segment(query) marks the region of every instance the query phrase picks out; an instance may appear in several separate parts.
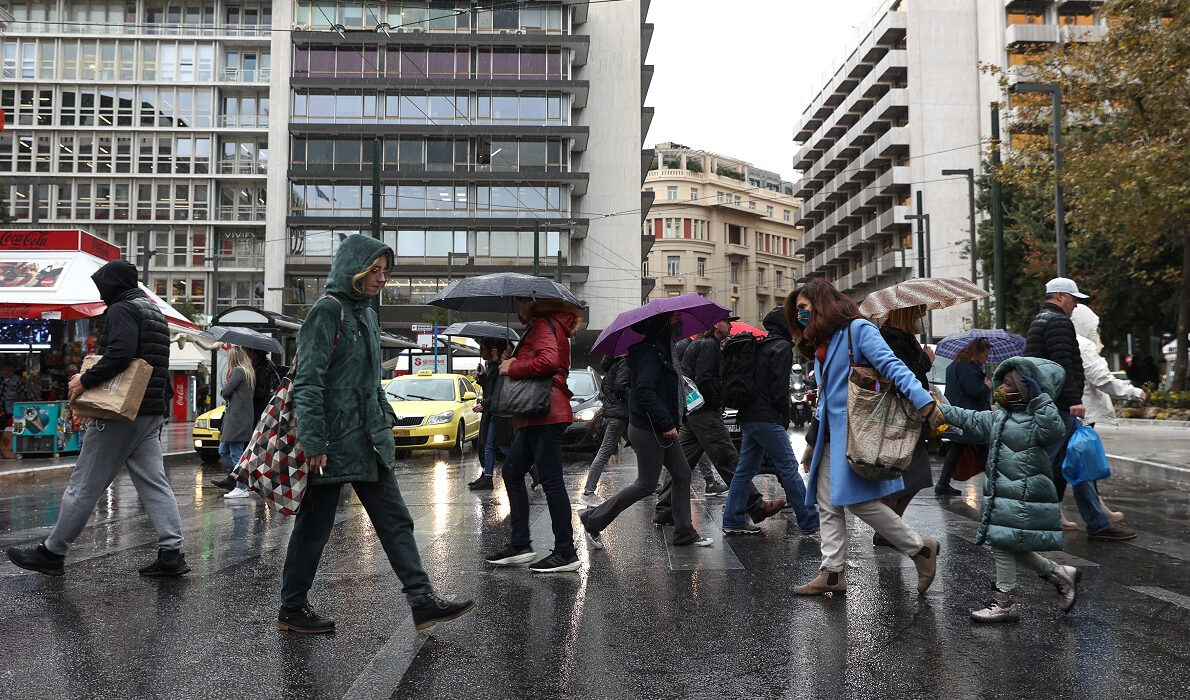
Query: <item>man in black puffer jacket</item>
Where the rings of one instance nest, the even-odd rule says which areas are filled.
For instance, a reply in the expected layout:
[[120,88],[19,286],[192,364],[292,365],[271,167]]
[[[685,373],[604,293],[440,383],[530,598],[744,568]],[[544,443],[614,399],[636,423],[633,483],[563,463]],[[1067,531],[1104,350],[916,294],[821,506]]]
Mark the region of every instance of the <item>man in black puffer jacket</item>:
[[9,558],[20,567],[53,576],[62,576],[65,552],[83,530],[101,494],[111,485],[121,466],[127,465],[140,500],[158,534],[158,558],[139,572],[146,576],[179,576],[190,570],[180,549],[183,541],[178,506],[164,470],[160,439],[163,417],[174,395],[168,377],[169,335],[163,314],[138,286],[136,267],[120,259],[106,264],[91,277],[107,307],[105,327],[99,341],[100,360],[84,374],[72,376],[68,386],[71,400],[121,373],[136,358],[147,361],[153,370],[136,418],[132,421],[94,419],[88,427],[79,457],[61,501],[58,518],[50,535],[37,547],[14,547],[7,550]]
[[771,310],[762,321],[770,336],[757,345],[754,373],[758,395],[737,413],[742,439],[739,463],[732,479],[723,517],[723,532],[728,535],[760,533],[762,529],[745,519],[745,506],[752,481],[761,468],[762,458],[766,455],[771,459],[779,480],[786,492],[786,500],[795,510],[799,527],[807,533],[819,530],[819,516],[815,509],[805,504],[806,488],[797,470],[797,463],[787,431],[790,421],[790,399],[788,390],[793,361],[793,345],[783,306]]
[[[1060,277],[1050,280],[1045,286],[1045,303],[1042,309],[1034,318],[1027,332],[1025,355],[1051,360],[1061,365],[1065,373],[1065,381],[1054,400],[1066,427],[1066,438],[1050,451],[1052,475],[1061,501],[1067,484],[1061,469],[1065,457],[1067,443],[1077,427],[1076,419],[1085,417],[1085,407],[1081,404],[1084,385],[1084,372],[1075,329],[1070,316],[1079,299],[1087,299],[1087,295],[1080,293],[1075,281]],[[1101,507],[1094,482],[1083,482],[1072,487],[1080,513],[1087,527],[1088,539],[1112,541],[1127,540],[1136,537],[1136,532],[1112,525]]]

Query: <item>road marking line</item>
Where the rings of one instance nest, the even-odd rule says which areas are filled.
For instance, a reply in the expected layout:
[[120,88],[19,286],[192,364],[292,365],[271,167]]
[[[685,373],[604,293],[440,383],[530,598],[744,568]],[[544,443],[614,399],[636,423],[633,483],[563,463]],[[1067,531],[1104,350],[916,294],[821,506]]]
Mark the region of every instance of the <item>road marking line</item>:
[[1190,610],[1190,596],[1187,596],[1169,591],[1160,587],[1150,586],[1127,586],[1128,589],[1171,603],[1185,609]]

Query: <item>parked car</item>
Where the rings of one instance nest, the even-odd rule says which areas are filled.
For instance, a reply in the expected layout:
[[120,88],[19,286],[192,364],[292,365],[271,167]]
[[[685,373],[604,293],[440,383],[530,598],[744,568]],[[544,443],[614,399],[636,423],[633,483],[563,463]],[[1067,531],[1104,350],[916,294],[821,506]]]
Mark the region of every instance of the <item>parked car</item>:
[[225,404],[196,416],[192,429],[192,437],[195,451],[204,464],[213,464],[219,461],[220,426],[225,408]]
[[575,419],[568,427],[562,437],[563,449],[595,451],[602,442],[607,420],[603,414],[602,379],[594,369],[589,368],[571,369],[567,379],[568,386],[573,394],[571,404]]
[[481,415],[473,410],[478,396],[478,389],[467,377],[457,374],[436,374],[428,370],[424,370],[415,375],[406,375],[395,378],[383,388],[398,420],[392,431],[398,453],[414,449],[451,450],[455,456],[461,456],[464,443],[469,442],[477,449]]

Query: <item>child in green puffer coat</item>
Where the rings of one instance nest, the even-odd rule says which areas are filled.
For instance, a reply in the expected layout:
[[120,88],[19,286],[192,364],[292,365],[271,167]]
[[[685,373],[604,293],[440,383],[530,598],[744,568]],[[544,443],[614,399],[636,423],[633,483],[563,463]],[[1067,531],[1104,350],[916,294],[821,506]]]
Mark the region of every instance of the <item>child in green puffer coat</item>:
[[1072,566],[1057,565],[1037,552],[1063,549],[1059,506],[1047,450],[1065,437],[1064,425],[1052,397],[1064,382],[1064,371],[1057,363],[1038,358],[1016,357],[1005,361],[994,371],[996,409],[988,411],[975,411],[945,405],[940,406],[949,424],[989,440],[989,460],[985,468],[984,500],[977,542],[990,544],[996,561],[996,585],[990,605],[970,613],[975,622],[1013,622],[1020,619],[1014,596],[1017,565],[1029,568],[1057,588],[1060,609],[1066,613],[1075,605],[1077,584],[1082,572]]

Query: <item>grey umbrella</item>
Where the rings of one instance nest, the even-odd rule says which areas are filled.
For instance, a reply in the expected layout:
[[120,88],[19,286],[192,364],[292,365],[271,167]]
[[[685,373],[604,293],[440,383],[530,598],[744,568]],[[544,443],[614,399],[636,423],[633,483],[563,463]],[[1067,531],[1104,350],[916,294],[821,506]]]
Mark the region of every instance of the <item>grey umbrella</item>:
[[213,326],[202,332],[202,335],[222,342],[272,353],[283,354],[283,349],[280,343],[274,338],[266,334],[249,328],[217,326]]
[[464,278],[452,283],[428,303],[435,306],[460,311],[514,313],[518,310],[519,300],[525,298],[537,300],[556,299],[582,309],[582,303],[568,288],[547,278],[518,273],[504,272]]
[[515,342],[519,342],[520,338],[519,334],[504,325],[485,321],[472,321],[455,323],[439,331],[439,335],[464,337],[476,339],[485,338],[495,338],[504,339]]

